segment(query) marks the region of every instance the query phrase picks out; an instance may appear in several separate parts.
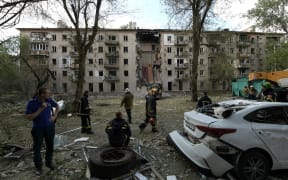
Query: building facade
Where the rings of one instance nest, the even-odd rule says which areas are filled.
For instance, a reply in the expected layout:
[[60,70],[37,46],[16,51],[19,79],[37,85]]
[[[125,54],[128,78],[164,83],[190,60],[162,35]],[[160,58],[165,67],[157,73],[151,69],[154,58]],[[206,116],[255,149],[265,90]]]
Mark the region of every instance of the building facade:
[[[190,82],[192,58],[192,33],[188,31],[159,29],[160,30],[138,29],[100,29],[91,48],[89,50],[85,61],[86,67],[84,88],[93,93],[110,92],[122,92],[125,88],[129,88],[132,92],[136,92],[140,88],[150,83],[161,83],[163,87],[164,91],[190,91]],[[222,64],[229,64],[232,69],[232,73],[227,75],[234,78],[244,76],[251,72],[264,70],[263,61],[265,57],[265,50],[267,45],[270,41],[278,43],[284,40],[284,34],[272,33],[242,32],[223,30],[225,31],[208,31],[203,33],[201,37],[201,42],[200,53],[198,61],[198,89],[207,91],[212,90],[226,90],[230,87],[230,83],[229,79],[215,79],[216,75],[212,68],[217,69],[218,61],[223,61]],[[77,79],[78,55],[77,49],[73,46],[72,39],[74,36],[73,29],[65,28],[19,28],[21,35],[30,38],[30,45],[31,63],[35,66],[39,66],[43,68],[49,68],[56,78],[49,81],[51,88],[56,93],[74,93]]]

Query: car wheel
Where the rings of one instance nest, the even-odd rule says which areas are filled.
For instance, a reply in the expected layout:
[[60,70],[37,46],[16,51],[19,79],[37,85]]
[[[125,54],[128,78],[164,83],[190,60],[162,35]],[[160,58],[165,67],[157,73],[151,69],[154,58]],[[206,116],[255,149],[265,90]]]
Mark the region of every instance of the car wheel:
[[257,151],[248,151],[240,156],[240,158],[239,158],[235,168],[238,178],[242,180],[266,180],[270,172],[270,165],[269,161],[266,156],[262,153]]
[[129,172],[130,172],[130,170],[135,168],[136,164],[136,155],[134,151],[128,148],[103,147],[103,148],[96,149],[90,153],[89,162],[88,162],[91,174],[92,177],[101,178],[112,178],[120,176]]

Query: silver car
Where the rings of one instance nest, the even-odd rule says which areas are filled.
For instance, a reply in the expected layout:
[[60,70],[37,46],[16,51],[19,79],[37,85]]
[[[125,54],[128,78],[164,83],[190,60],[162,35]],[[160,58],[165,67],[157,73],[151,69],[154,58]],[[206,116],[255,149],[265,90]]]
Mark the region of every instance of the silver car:
[[271,170],[282,169],[288,169],[288,103],[259,102],[244,100],[230,100],[207,106],[184,113],[184,132],[174,131],[168,134],[168,141],[173,144],[188,158],[195,164],[201,168],[210,172],[217,177],[221,177],[230,172],[234,173],[240,180],[263,180],[267,178]]

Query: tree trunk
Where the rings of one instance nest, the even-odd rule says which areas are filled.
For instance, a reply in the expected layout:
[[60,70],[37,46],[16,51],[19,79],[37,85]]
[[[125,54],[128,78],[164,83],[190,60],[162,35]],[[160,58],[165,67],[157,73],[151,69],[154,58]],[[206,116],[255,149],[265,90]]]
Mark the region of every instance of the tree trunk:
[[73,103],[73,111],[76,112],[78,111],[78,108],[79,102],[83,92],[83,88],[85,81],[85,71],[86,67],[85,65],[86,53],[84,52],[79,52],[79,72],[77,80],[75,96]]
[[193,13],[193,51],[192,66],[191,83],[191,99],[194,103],[195,102],[198,100],[197,89],[198,68],[198,61],[200,46],[200,29],[202,29],[198,26],[200,26],[200,13],[194,10]]

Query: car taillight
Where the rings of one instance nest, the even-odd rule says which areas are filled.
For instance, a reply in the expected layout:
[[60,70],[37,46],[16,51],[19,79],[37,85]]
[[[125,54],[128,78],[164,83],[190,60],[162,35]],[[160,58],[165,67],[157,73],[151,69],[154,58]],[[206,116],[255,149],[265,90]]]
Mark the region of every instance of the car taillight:
[[236,129],[224,128],[215,128],[204,126],[197,125],[196,127],[200,130],[208,134],[213,136],[213,135],[217,137],[221,137],[222,135],[236,132]]

